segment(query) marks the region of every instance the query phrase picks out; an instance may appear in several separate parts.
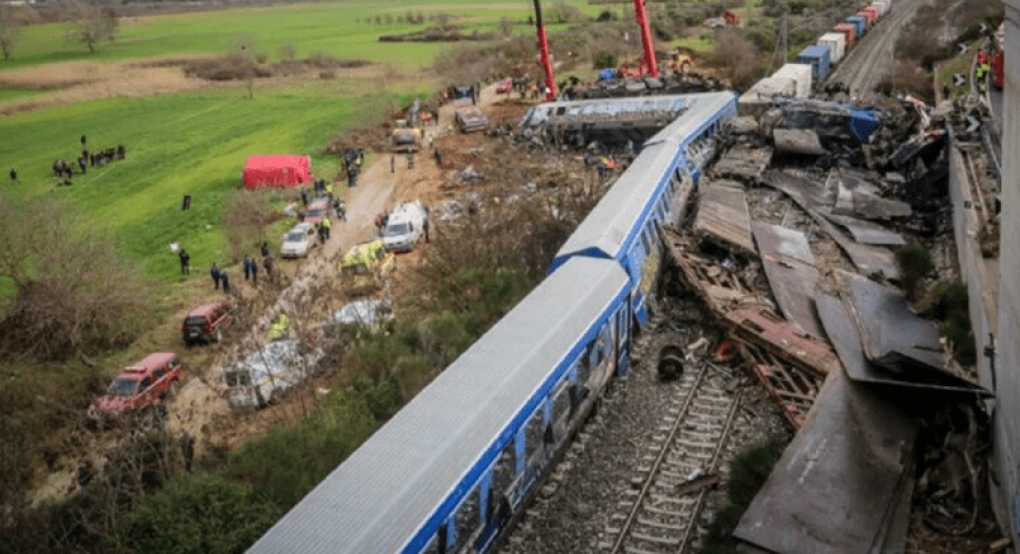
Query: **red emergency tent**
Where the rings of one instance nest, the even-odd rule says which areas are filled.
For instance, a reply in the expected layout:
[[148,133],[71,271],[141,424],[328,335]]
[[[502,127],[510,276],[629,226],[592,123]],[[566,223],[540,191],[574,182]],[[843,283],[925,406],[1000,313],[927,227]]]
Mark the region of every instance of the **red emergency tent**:
[[245,187],[250,189],[264,187],[293,187],[310,180],[311,176],[310,168],[311,162],[308,156],[283,154],[269,156],[253,155],[248,157],[243,172],[243,182]]

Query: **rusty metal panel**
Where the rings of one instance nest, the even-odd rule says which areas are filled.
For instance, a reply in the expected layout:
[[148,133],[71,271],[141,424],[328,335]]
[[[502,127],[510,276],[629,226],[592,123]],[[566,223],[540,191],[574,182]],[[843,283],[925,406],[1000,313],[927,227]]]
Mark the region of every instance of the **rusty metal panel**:
[[813,373],[785,364],[777,357],[766,350],[744,342],[739,342],[739,348],[742,356],[750,365],[755,376],[778,405],[784,417],[795,431],[801,428],[813,404],[823,382],[823,378]]
[[805,332],[819,338],[824,338],[824,332],[815,312],[813,299],[819,275],[806,235],[798,231],[774,225],[755,223],[753,227],[754,236],[759,248],[766,275],[773,293],[784,316],[797,325]]
[[762,346],[781,358],[802,368],[823,376],[839,368],[839,362],[836,354],[826,341],[811,336],[804,333],[794,325],[784,320],[761,305],[748,305],[725,313],[724,317],[737,327],[737,333],[741,338]]
[[751,222],[745,193],[739,184],[726,182],[714,182],[703,187],[699,198],[697,215],[694,222],[693,229],[696,234],[704,235],[747,254],[755,254],[755,249],[751,234]]
[[949,392],[961,392],[971,394],[984,391],[964,380],[950,376],[942,376],[934,372],[924,372],[908,371],[894,373],[885,371],[869,362],[865,356],[858,331],[850,312],[842,300],[828,294],[818,294],[815,299],[819,314],[829,338],[836,350],[849,378],[853,381]]
[[806,420],[740,521],[733,535],[755,546],[778,554],[846,554],[904,552],[905,538],[889,531],[901,528],[903,490],[911,483],[913,469],[910,463],[919,425],[892,401],[846,378],[842,371],[831,371],[826,379]]

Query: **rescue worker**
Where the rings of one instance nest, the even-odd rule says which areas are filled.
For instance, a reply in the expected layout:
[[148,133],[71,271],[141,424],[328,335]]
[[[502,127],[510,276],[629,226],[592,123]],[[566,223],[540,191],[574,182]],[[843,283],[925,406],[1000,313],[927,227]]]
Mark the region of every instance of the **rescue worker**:
[[13,182],[17,182],[18,178],[18,175],[16,169],[12,166],[9,173],[10,177]]
[[277,340],[285,336],[289,327],[289,318],[286,313],[281,311],[279,315],[272,323],[270,327],[270,336],[271,340]]
[[246,255],[243,260],[243,268],[245,282],[251,279],[252,272],[251,270],[252,260]]
[[437,167],[442,168],[443,163],[442,162],[442,155],[441,150],[437,148],[434,153],[435,158],[437,166]]
[[222,269],[220,272],[220,279],[222,283],[222,288],[224,293],[229,294],[231,293],[229,275],[226,269]]
[[260,250],[261,254],[264,258],[271,255],[271,253],[267,241],[264,241],[261,246]]
[[263,265],[267,275],[271,282],[273,279],[273,272],[275,264],[274,258],[271,253],[264,256],[263,261]]
[[332,181],[327,182],[323,179],[324,183],[323,188],[327,196],[332,199],[334,195],[334,189]]
[[324,217],[320,225],[320,229],[324,237],[324,241],[329,240],[331,233],[331,228],[332,224],[330,218]]
[[979,66],[983,64],[987,63],[987,54],[983,48],[980,48],[977,53],[976,59]]
[[978,89],[981,94],[985,93],[987,89],[987,76],[990,69],[988,63],[984,63],[979,65],[976,71],[976,77],[977,81]]
[[255,258],[250,258],[250,263],[251,273],[253,285],[257,285],[258,265],[254,259]]
[[186,275],[190,274],[190,256],[183,247],[178,254],[180,261],[181,267],[181,271],[182,275]]
[[414,152],[409,150],[406,154],[407,166],[408,169],[413,169],[414,167]]
[[391,158],[390,162],[391,173],[395,173],[395,155],[391,154]]
[[80,169],[83,175],[87,173],[87,159],[84,157],[79,157],[77,161]]
[[212,278],[214,285],[215,290],[220,290],[221,273],[220,269],[214,261],[210,270],[210,274]]
[[303,206],[307,206],[308,202],[308,195],[305,189],[303,187],[300,191],[300,194]]

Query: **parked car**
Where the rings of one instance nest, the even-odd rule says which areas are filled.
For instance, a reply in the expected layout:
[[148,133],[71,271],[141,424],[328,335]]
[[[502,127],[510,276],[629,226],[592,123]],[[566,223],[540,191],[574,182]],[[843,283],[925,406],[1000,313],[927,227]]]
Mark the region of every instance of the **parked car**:
[[129,412],[138,412],[151,408],[161,406],[165,398],[176,391],[183,372],[183,367],[175,353],[163,352],[151,354],[140,361],[123,369],[120,374],[109,386],[105,395],[96,400],[89,408],[88,415],[96,420]]
[[285,235],[281,246],[281,257],[286,258],[294,258],[307,256],[311,249],[317,245],[316,235],[316,231],[313,225],[306,221],[298,224]]
[[458,107],[455,112],[455,121],[459,129],[463,133],[469,133],[479,131],[484,131],[488,126],[487,118],[481,110],[471,104],[467,106]]
[[329,199],[324,197],[319,197],[312,200],[305,211],[303,221],[316,227],[324,218],[328,218],[329,204]]
[[416,244],[423,236],[427,236],[428,225],[427,212],[419,201],[399,204],[389,215],[386,226],[383,231],[383,242],[387,251],[396,252],[407,252],[412,250]]
[[496,88],[496,93],[501,94],[505,94],[510,93],[513,89],[513,82],[511,78],[507,78],[497,83]]
[[185,343],[189,346],[197,342],[220,342],[222,338],[222,332],[232,321],[231,310],[233,306],[228,302],[201,305],[188,313],[182,325],[182,335]]

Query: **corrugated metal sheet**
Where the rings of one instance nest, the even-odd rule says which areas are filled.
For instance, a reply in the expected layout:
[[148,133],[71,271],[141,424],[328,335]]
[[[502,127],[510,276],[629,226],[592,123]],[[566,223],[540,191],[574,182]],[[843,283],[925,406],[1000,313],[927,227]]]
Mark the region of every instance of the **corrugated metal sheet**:
[[751,224],[745,192],[739,183],[711,182],[702,187],[698,203],[698,211],[693,226],[693,232],[706,235],[731,247],[749,254],[755,254],[754,242],[751,235]]
[[251,553],[280,553],[284,552],[368,554],[395,553],[420,529],[445,498],[469,492],[456,486],[488,455],[494,460],[501,447],[497,441],[508,425],[549,378],[595,322],[627,286],[627,277],[616,263],[588,258],[573,259],[541,284],[291,510],[250,549]]
[[825,334],[815,312],[813,300],[819,276],[806,234],[779,226],[760,223],[754,223],[753,231],[769,283],[780,309],[786,318],[793,322],[805,332],[819,338],[824,338]]
[[831,371],[828,376],[803,426],[788,447],[739,523],[733,536],[771,552],[782,554],[872,554],[905,552],[906,527],[899,519],[909,518],[909,510],[901,510],[905,497],[908,501],[913,482],[913,450],[919,425],[894,402],[846,378],[842,371]]

